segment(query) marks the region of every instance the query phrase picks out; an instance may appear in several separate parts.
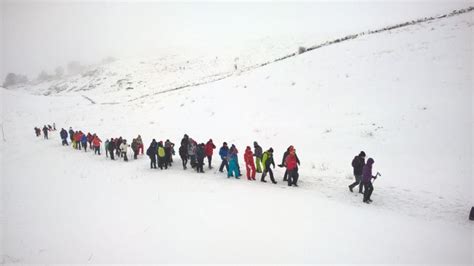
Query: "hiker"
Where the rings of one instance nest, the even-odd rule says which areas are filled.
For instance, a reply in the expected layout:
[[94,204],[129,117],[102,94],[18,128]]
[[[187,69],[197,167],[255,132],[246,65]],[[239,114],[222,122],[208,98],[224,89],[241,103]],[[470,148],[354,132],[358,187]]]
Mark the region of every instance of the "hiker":
[[45,124],[43,128],[44,139],[48,139],[48,129]]
[[149,156],[150,160],[150,168],[153,169],[157,169],[157,158],[156,160],[158,145],[155,139],[154,138],[150,144],[149,148],[147,150],[147,155]]
[[189,136],[186,134],[184,134],[183,139],[181,141],[181,146],[185,145],[183,146],[187,147],[189,144]]
[[238,151],[234,144],[232,144],[230,150],[229,148],[228,157],[228,178],[232,177],[233,176],[237,179],[239,179],[240,173],[240,171],[238,167],[237,157]]
[[38,138],[41,134],[41,129],[37,127],[34,128],[35,132],[35,134]]
[[247,146],[244,155],[244,159],[246,167],[246,175],[248,180],[255,180],[256,171],[253,156],[254,158],[254,155],[250,147],[251,146]]
[[142,139],[140,135],[139,134],[137,138],[136,141],[137,139],[138,149],[138,153],[140,153],[140,151],[143,156],[144,152],[144,145]]
[[100,143],[102,142],[100,138],[95,134],[93,136],[92,143],[94,150],[94,154],[96,154],[100,155]]
[[83,146],[85,153],[87,150],[87,145],[88,139],[86,135],[84,134],[82,134],[81,138],[80,142],[81,140],[82,148]]
[[120,148],[123,143],[123,140],[121,136],[117,139],[116,137],[116,153],[117,157],[120,157],[118,158],[122,157],[123,153],[121,152],[121,148]]
[[172,143],[168,138],[165,142],[164,146],[165,150],[165,163],[169,166],[171,167],[173,162],[172,155],[174,155],[174,145],[176,144]]
[[[284,152],[281,164],[277,165],[280,167],[284,167],[286,166],[285,163],[286,158],[289,154],[290,150],[293,146],[289,146],[285,152]],[[287,181],[288,172],[289,171],[285,170],[284,177],[283,176],[283,181]]]
[[196,166],[196,153],[197,145],[196,141],[195,141],[191,138],[189,139],[188,150],[188,154],[190,158],[190,163],[192,168],[195,168]]
[[213,151],[216,147],[213,143],[212,139],[209,139],[205,146],[205,154],[208,160],[208,168],[211,169],[212,169],[211,163],[212,159]]
[[106,139],[105,144],[104,142],[104,147],[106,154],[106,158],[108,158],[109,148],[109,143],[110,143],[109,139]]
[[372,165],[374,164],[374,160],[370,157],[367,161],[367,162],[368,163],[363,166],[362,179],[362,183],[364,187],[364,193],[363,202],[366,203],[371,203],[372,201],[370,198],[373,191],[374,190],[372,182],[372,178],[376,179],[377,177],[372,175]]
[[187,144],[182,142],[182,143],[179,149],[179,154],[182,160],[183,168],[185,171],[187,168],[188,154]]
[[122,144],[120,144],[120,147],[121,157],[124,157],[124,161],[128,161],[127,153],[128,147],[129,147],[131,146],[126,143],[126,139],[123,139]]
[[115,138],[111,138],[111,139],[108,145],[108,149],[110,156],[111,160],[115,160],[114,157],[115,149],[119,149],[118,148],[116,145],[116,140],[113,139]]
[[263,152],[262,148],[261,148],[255,140],[254,143],[254,155],[256,158],[256,172],[258,173],[262,173],[261,163]]
[[205,155],[205,145],[206,144],[202,143],[198,145],[196,151],[196,160],[197,158],[196,171],[199,173],[204,173],[203,168]]
[[222,172],[223,172],[224,165],[225,166],[228,173],[229,169],[227,158],[229,150],[229,149],[226,142],[223,142],[223,146],[220,148],[219,153],[219,154],[221,158],[222,162],[219,168],[219,171]]
[[71,126],[69,129],[69,133],[70,141],[73,142],[74,142],[74,133],[75,133],[73,129],[72,128]]
[[162,171],[164,166],[166,170],[167,168],[167,164],[165,162],[165,149],[164,149],[162,141],[159,141],[158,144],[157,152],[158,156],[158,166]]
[[139,144],[137,140],[138,139],[133,139],[131,144],[131,148],[134,154],[134,158],[136,161],[139,151]]
[[54,121],[53,124],[53,130],[56,131],[56,126]]
[[275,164],[273,158],[273,150],[271,147],[270,149],[264,152],[262,156],[262,161],[264,169],[261,177],[261,182],[266,182],[265,177],[268,172],[271,180],[273,184],[277,184],[277,183],[274,178],[273,173],[270,166],[273,165],[273,168],[275,168]]
[[352,193],[355,186],[359,186],[359,193],[364,194],[363,191],[363,187],[362,182],[361,184],[362,178],[363,168],[365,164],[365,157],[366,155],[364,151],[360,151],[359,155],[355,156],[353,160],[352,161],[353,173],[355,178],[355,182],[350,185],[349,184],[349,189]]
[[75,150],[76,149],[81,150],[81,146],[82,132],[80,131],[76,131],[74,135]]
[[288,186],[297,186],[298,176],[299,178],[298,170],[298,166],[300,163],[298,158],[296,154],[296,151],[293,146],[290,146],[290,148],[288,152],[288,154],[285,159],[284,165],[287,167],[286,172],[288,176],[287,179],[288,182]]
[[92,144],[93,136],[89,131],[87,134],[87,141],[89,144],[89,148],[92,149],[93,149],[93,148]]
[[68,141],[67,143],[68,134],[67,132],[63,127],[60,132],[60,136],[62,140],[62,144],[64,147],[64,145],[68,146]]

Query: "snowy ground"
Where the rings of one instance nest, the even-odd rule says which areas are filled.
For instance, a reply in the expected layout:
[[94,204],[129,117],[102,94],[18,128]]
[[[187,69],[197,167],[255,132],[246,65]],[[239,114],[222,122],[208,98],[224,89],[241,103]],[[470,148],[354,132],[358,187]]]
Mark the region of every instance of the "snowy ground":
[[[365,37],[317,50],[246,73],[234,75],[219,82],[117,104],[106,104],[123,98],[123,91],[116,92],[105,85],[86,95],[98,103],[94,104],[84,98],[81,91],[52,96],[35,96],[22,91],[1,90],[3,127],[6,141],[0,144],[2,183],[3,261],[7,263],[196,263],[416,263],[473,264],[473,224],[467,220],[469,209],[474,203],[472,175],[472,81],[473,16],[468,14]],[[217,145],[225,141],[236,144],[241,152],[256,139],[265,149],[273,146],[278,164],[286,147],[293,143],[302,162],[300,188],[287,188],[283,182],[276,185],[230,179],[212,170],[202,174],[181,170],[179,158],[172,170],[163,171],[149,170],[147,158],[127,162],[116,162],[61,146],[57,131],[48,142],[34,137],[33,128],[54,120],[57,126],[96,132],[103,139],[120,135],[130,140],[140,133],[147,145],[152,138],[173,140],[177,144],[185,132],[202,143],[212,137]],[[364,205],[359,194],[349,192],[346,186],[352,182],[350,161],[361,149],[375,159],[375,169],[384,175],[375,182],[374,204]],[[276,177],[281,182],[282,170],[276,169]],[[215,157],[214,166],[221,162]]]

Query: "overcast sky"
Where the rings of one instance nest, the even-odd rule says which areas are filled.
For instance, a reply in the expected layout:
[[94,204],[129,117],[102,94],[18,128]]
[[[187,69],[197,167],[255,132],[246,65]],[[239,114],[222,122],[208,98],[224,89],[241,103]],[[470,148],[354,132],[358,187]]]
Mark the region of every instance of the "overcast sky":
[[108,1],[99,2],[37,1],[8,1],[2,1],[1,12],[1,57],[0,76],[2,81],[7,72],[26,74],[31,78],[35,78],[42,69],[52,72],[55,67],[73,60],[89,63],[96,62],[107,56],[124,57],[156,54],[168,47],[201,47],[210,45],[216,47],[245,45],[247,40],[254,40],[264,36],[313,33],[329,31],[345,32],[349,29],[372,29],[391,23],[403,22],[405,19],[431,15],[471,5],[468,1],[460,2],[445,1],[417,2],[404,1],[338,2],[301,2],[297,3],[241,2],[226,3],[206,2],[167,3],[163,2],[129,2],[115,3]]

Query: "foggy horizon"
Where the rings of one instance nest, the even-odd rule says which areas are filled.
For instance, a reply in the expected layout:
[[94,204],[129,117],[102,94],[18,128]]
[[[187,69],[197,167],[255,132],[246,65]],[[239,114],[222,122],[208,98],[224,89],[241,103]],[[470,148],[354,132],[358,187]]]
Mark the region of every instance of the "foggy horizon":
[[378,22],[393,23],[403,22],[402,16],[415,19],[422,9],[427,16],[469,6],[469,2],[447,2],[443,1],[430,3],[388,2],[367,3],[359,2],[344,3],[310,2],[291,3],[287,2],[269,3],[234,2],[230,3],[190,2],[192,3],[142,2],[116,3],[110,2],[86,2],[4,1],[1,8],[2,20],[2,40],[0,76],[3,81],[7,73],[24,74],[31,80],[35,79],[42,70],[52,74],[56,67],[61,66],[65,67],[69,61],[78,61],[84,64],[98,63],[104,58],[110,56],[117,58],[156,56],[171,50],[176,51],[185,50],[193,52],[211,51],[218,55],[235,48],[241,49],[263,38],[274,38],[310,34],[315,35],[326,32],[348,32],[372,29],[384,26]]

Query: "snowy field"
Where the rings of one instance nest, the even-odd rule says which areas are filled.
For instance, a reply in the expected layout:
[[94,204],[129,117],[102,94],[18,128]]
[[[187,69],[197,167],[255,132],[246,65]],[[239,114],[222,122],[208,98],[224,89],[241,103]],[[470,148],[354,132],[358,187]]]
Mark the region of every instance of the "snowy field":
[[[245,73],[233,72],[228,63],[220,65],[211,58],[193,61],[192,70],[179,68],[190,64],[179,58],[164,60],[163,80],[153,74],[156,64],[117,62],[99,67],[92,77],[62,80],[66,90],[47,93],[51,84],[41,84],[16,90],[1,89],[1,116],[5,141],[0,142],[2,194],[2,253],[4,263],[357,263],[473,264],[474,224],[466,219],[474,202],[472,174],[473,98],[473,14],[469,13],[367,36],[319,49]],[[172,170],[150,170],[147,156],[126,163],[61,146],[58,130],[49,141],[34,137],[33,127],[54,122],[58,126],[96,133],[103,139],[120,136],[130,140],[140,134],[147,147],[152,138],[179,143],[185,132],[200,143],[212,138],[218,149],[224,140],[239,148],[241,169],[245,147],[257,141],[265,150],[273,146],[277,165],[288,145],[294,145],[301,161],[299,188],[288,188],[282,180],[282,168],[275,169],[278,185],[225,178],[225,174],[205,169],[205,175],[182,169],[177,155]],[[347,187],[353,181],[351,159],[362,150],[375,160],[374,170],[383,174],[374,184],[373,204],[365,205],[359,193],[350,193]],[[232,74],[223,80],[164,94],[150,95],[150,91],[138,94],[126,89],[129,81],[148,90],[164,88],[181,82],[176,76],[191,80],[223,72]],[[126,69],[138,69],[125,84],[111,73],[126,73]],[[86,84],[95,84],[90,90],[75,90]],[[221,161],[214,155],[214,167]]]

